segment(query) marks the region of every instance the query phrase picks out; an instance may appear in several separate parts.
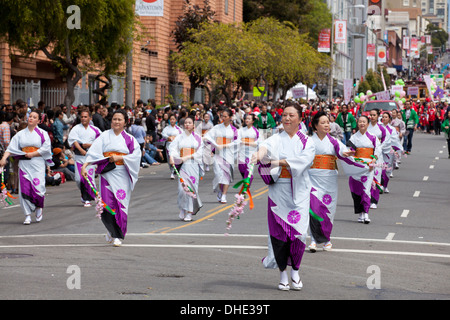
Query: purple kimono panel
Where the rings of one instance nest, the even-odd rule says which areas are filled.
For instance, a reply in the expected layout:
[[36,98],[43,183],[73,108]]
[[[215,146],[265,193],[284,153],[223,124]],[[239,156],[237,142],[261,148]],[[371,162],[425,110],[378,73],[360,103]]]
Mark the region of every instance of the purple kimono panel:
[[45,181],[39,181],[39,179],[38,178],[34,178],[32,182],[25,178],[25,174],[20,168],[19,170],[19,174],[20,188],[21,196],[25,199],[29,201],[39,208],[43,208],[44,207],[44,203],[45,197],[38,194],[38,192],[35,187],[41,183],[45,183]]
[[[291,226],[278,216],[270,209],[277,205],[268,197],[268,220],[269,232],[274,253],[275,259],[280,270],[284,270],[287,265],[291,265],[294,269],[298,270],[300,266],[305,249],[305,244],[297,236],[301,235]],[[294,224],[301,218],[301,214],[294,210],[288,214],[288,219],[291,219]]]

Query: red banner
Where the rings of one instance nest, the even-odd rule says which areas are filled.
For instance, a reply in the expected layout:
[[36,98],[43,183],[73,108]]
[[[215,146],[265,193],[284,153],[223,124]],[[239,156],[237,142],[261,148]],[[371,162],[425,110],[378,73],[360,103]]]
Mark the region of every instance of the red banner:
[[322,29],[319,34],[318,47],[318,51],[321,52],[330,52],[330,43],[331,29]]
[[374,44],[367,44],[367,60],[375,60],[376,52],[376,45]]

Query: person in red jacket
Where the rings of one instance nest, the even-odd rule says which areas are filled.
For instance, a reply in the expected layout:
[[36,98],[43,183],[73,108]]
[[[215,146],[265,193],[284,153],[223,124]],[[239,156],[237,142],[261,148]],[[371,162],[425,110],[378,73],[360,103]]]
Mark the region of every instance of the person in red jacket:
[[434,134],[434,125],[436,117],[436,109],[433,102],[432,102],[429,107],[427,111],[428,119],[428,133],[433,134]]

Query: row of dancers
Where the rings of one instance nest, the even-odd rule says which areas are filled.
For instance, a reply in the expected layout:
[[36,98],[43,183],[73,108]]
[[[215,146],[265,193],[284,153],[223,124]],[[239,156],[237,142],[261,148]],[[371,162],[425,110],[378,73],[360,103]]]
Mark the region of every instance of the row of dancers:
[[[360,116],[358,120],[358,131],[351,137],[347,146],[329,134],[330,126],[328,115],[319,111],[312,120],[313,136],[308,136],[302,129],[302,108],[295,103],[285,107],[282,117],[283,130],[265,139],[253,125],[255,118],[251,113],[245,116],[245,127],[238,130],[232,124],[232,112],[227,109],[221,113],[221,123],[201,132],[195,130],[193,119],[187,117],[182,130],[172,118],[163,135],[168,141],[167,147],[169,165],[178,178],[178,196],[179,218],[189,222],[203,206],[199,193],[199,183],[205,173],[204,165],[211,165],[214,170],[213,187],[219,202],[226,203],[229,186],[234,178],[235,165],[244,179],[249,175],[249,164],[257,165],[259,174],[268,186],[268,227],[269,231],[268,254],[263,260],[265,268],[278,268],[280,272],[279,290],[290,290],[287,264],[291,265],[291,281],[293,290],[300,290],[303,285],[298,271],[306,246],[306,238],[309,231],[311,236],[310,250],[315,251],[317,243],[324,243],[323,250],[330,250],[332,246],[330,239],[337,205],[338,187],[337,162],[349,178],[349,185],[358,221],[366,224],[370,223],[369,212],[380,200],[380,190],[387,190],[390,173],[402,148],[397,131],[390,123],[390,113],[382,113],[382,123],[378,123],[379,111],[373,110],[370,117]],[[88,110],[81,111],[81,122],[70,131],[68,138],[75,151],[76,179],[83,202],[97,200],[96,210],[107,230],[107,241],[119,247],[127,232],[128,211],[132,192],[138,180],[142,151],[136,139],[126,131],[127,115],[124,110],[119,109],[114,112],[110,129],[102,132],[90,124],[91,116]],[[0,167],[4,167],[10,155],[19,160],[19,189],[20,203],[25,215],[24,224],[30,224],[33,211],[37,222],[42,220],[45,195],[45,166],[51,162],[52,157],[50,140],[46,132],[38,128],[40,116],[38,111],[31,111],[28,120],[28,126],[13,137],[0,163]],[[95,179],[95,174],[99,174],[99,191]]]
[[311,241],[309,251],[316,252],[318,243],[323,243],[323,251],[332,250],[331,235],[338,197],[338,163],[349,179],[349,186],[358,223],[370,224],[369,211],[378,207],[381,193],[389,193],[388,186],[394,168],[398,166],[403,151],[399,126],[392,126],[392,116],[388,111],[381,114],[379,110],[372,110],[369,117],[361,116],[357,120],[358,131],[352,135],[346,145],[330,135],[330,122],[326,113],[318,112],[312,120],[313,136],[308,136],[302,126],[302,108],[296,104],[285,108],[282,119],[283,131],[263,140],[261,133],[253,126],[254,116],[248,113],[245,118],[245,127],[237,130],[231,122],[231,112],[225,110],[221,116],[221,123],[202,133],[196,133],[192,119],[185,122],[185,131],[178,128],[180,133],[174,137],[168,148],[169,164],[175,166],[181,181],[178,186],[178,203],[181,220],[190,221],[202,206],[198,190],[199,182],[203,176],[205,164],[212,164],[214,171],[213,187],[219,202],[225,203],[229,186],[233,181],[236,167],[244,179],[249,175],[249,164],[257,164],[259,173],[265,183],[269,185],[268,204],[269,248],[267,257],[263,261],[265,268],[279,268],[281,272],[279,290],[290,290],[286,268],[288,261],[292,266],[291,276],[293,289],[299,290],[302,286],[298,271],[306,243],[306,235],[310,233]]

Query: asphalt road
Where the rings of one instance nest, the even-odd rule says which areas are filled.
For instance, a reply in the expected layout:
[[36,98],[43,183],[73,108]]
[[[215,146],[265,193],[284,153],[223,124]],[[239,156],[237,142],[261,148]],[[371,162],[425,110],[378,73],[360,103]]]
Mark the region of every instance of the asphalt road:
[[[371,223],[367,225],[357,223],[348,186],[348,179],[342,174],[339,179],[339,198],[332,239],[333,251],[305,252],[301,268],[301,275],[304,286],[302,291],[281,292],[277,290],[279,271],[263,269],[261,262],[267,251],[267,189],[259,176],[255,178],[252,189],[256,207],[251,211],[247,208],[241,219],[235,221],[229,236],[225,236],[227,215],[233,204],[233,196],[229,195],[227,205],[218,203],[212,191],[212,170],[201,183],[200,193],[204,206],[192,222],[179,221],[176,200],[176,182],[169,179],[169,172],[166,164],[141,170],[139,181],[132,196],[127,235],[122,247],[115,248],[105,242],[103,225],[95,216],[95,208],[83,208],[74,182],[68,182],[58,187],[48,187],[43,221],[26,226],[22,225],[24,217],[18,205],[0,209],[0,299],[111,300],[203,301],[260,300],[268,303],[277,300],[447,300],[450,296],[449,272],[450,260],[450,239],[449,192],[450,161],[443,136],[415,133],[412,154],[403,159],[400,169],[395,171],[389,186],[390,193],[382,195],[378,209],[371,211]],[[186,311],[176,306],[175,313]]]

